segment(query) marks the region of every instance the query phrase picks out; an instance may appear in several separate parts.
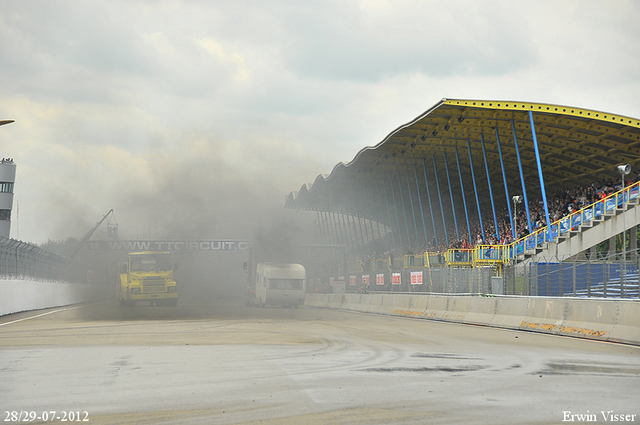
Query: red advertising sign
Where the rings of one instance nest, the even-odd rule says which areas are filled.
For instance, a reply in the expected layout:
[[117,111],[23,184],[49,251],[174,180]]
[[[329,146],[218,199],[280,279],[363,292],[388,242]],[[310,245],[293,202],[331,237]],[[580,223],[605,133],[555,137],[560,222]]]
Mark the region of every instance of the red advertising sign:
[[385,284],[384,279],[384,274],[376,274],[376,284],[379,285],[383,285]]
[[411,272],[411,284],[414,285],[421,285],[422,283],[422,276],[423,278],[422,272]]
[[355,286],[356,284],[356,276],[354,275],[350,275],[350,280],[349,282],[350,286]]
[[392,273],[392,284],[395,285],[400,285],[401,283],[401,273]]
[[362,276],[362,283],[366,286],[368,286],[370,282],[370,275],[367,274]]

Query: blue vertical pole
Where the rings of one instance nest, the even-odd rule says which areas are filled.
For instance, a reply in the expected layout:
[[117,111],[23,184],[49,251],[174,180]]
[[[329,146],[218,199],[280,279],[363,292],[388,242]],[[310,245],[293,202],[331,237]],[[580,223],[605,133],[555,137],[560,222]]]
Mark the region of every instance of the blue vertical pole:
[[454,200],[452,192],[452,188],[450,180],[448,164],[446,153],[447,152],[443,152],[444,161],[447,179],[447,182],[449,190],[452,209],[456,234],[456,239],[460,239],[458,228],[456,210],[454,202]]
[[[477,188],[473,166],[472,154],[471,153],[470,141],[471,140],[467,139],[467,144],[470,162],[470,165],[475,197],[478,211],[482,238],[485,243],[486,241],[484,229],[481,211],[479,201]],[[474,243],[471,240],[470,243]]]
[[[331,230],[330,216],[328,211],[323,211],[325,227],[326,229],[327,239],[327,243],[330,244],[334,243]],[[330,260],[334,259],[332,257],[332,251],[327,252],[327,256]]]
[[534,146],[539,178],[541,189],[546,220],[547,226],[547,240],[552,241],[551,225],[550,220],[547,201],[546,192],[542,171],[541,163],[534,123],[532,111],[529,111],[529,116]]
[[375,207],[375,203],[373,187],[372,186],[371,195],[371,203],[373,216],[376,216],[376,229],[377,231],[379,244],[381,249],[382,249],[382,234],[380,228],[380,220],[377,215],[376,212]]
[[325,211],[326,219],[326,223],[329,239],[329,243],[331,244],[336,244],[335,237],[332,227],[332,221],[331,216],[329,211]]
[[390,184],[392,195],[397,224],[398,228],[398,234],[400,241],[400,248],[403,252],[404,250],[404,245],[402,239],[400,222],[399,221],[399,216],[396,199],[395,198],[395,192],[393,186],[393,177],[391,173],[390,174]]
[[414,164],[414,171],[417,189],[418,197],[418,201],[420,208],[422,220],[423,228],[425,236],[425,250],[427,250],[429,246],[428,243],[429,243],[428,236],[424,214],[423,207],[421,199],[420,188],[418,179],[417,168],[416,164]]
[[343,244],[343,238],[342,229],[339,220],[339,215],[337,212],[333,212],[335,224],[336,226],[336,232],[338,236],[337,240],[339,244]]
[[327,212],[328,222],[330,237],[333,244],[337,244],[337,240],[335,236],[335,231],[331,214],[328,210]]
[[401,204],[402,206],[404,219],[405,223],[408,245],[407,249],[411,251],[411,245],[410,238],[409,227],[404,200],[403,193],[402,189],[400,172],[398,171],[397,171],[399,183],[399,189],[401,200]]
[[[389,219],[388,224],[389,222],[389,227],[391,230],[391,237],[392,243],[389,242],[389,238],[386,237],[387,233],[385,227],[385,237],[387,240],[387,248],[390,253],[391,251],[392,245],[393,243],[393,248],[395,251],[395,241],[393,241],[393,235],[391,221],[391,217],[389,209],[388,202],[387,203],[388,217]],[[384,209],[382,203],[382,199],[380,190],[380,186],[378,186],[378,190],[380,209],[383,217],[383,226],[387,226],[384,224],[386,220],[384,216]],[[387,199],[386,196],[386,186],[385,189],[385,200]],[[383,180],[383,185],[384,183],[384,178]]]
[[356,235],[359,231],[359,240],[360,238],[359,247],[359,251],[361,247],[363,250],[365,245],[364,235],[361,224],[360,218],[358,214],[357,206],[355,200],[355,192],[352,196],[351,201],[354,213],[353,218],[354,224],[354,228],[356,231]]
[[410,201],[411,210],[412,212],[414,225],[414,229],[416,234],[416,249],[420,250],[419,241],[419,235],[418,231],[416,218],[414,204],[413,205],[412,193],[410,185],[410,181],[408,171],[408,169],[405,169],[406,173],[407,183]]
[[515,124],[512,118],[511,122],[516,151],[521,181],[524,200],[529,231],[531,233],[533,229],[530,216],[528,200],[527,195],[523,173],[523,169],[519,151],[518,141],[516,133]]
[[389,227],[391,231],[391,237],[393,244],[393,249],[394,253],[397,250],[395,240],[395,236],[393,230],[392,219],[390,211],[389,200],[389,199],[386,187],[386,182],[384,178],[383,179],[383,187],[385,195],[385,203],[386,203],[389,220]]
[[400,239],[400,250],[404,251],[404,243],[402,243],[402,231],[400,227],[400,214],[398,214],[398,204],[396,201],[396,193],[394,189],[393,191],[393,177],[390,172],[389,175],[389,186],[391,186],[391,198],[393,201],[393,210],[395,211],[396,215],[396,223],[398,226],[398,239]]
[[369,232],[367,228],[366,215],[364,214],[366,214],[364,210],[364,205],[361,201],[361,199],[357,199],[357,202],[359,206],[359,210],[361,211],[361,215],[362,219],[364,222],[362,225],[364,229],[364,234],[366,238],[366,243],[368,246],[369,242]]
[[345,213],[341,211],[341,218],[340,220],[342,224],[343,229],[345,236],[345,240],[347,248],[349,248],[349,245],[352,245],[350,235],[348,229],[347,223],[345,217]]
[[[369,218],[369,225],[371,233],[371,237],[374,250],[375,252],[375,247],[376,243],[374,235],[372,220],[372,216],[371,212],[369,208],[368,202],[366,194],[366,185],[365,187],[364,185],[362,194],[364,202],[364,205],[366,209],[366,213]],[[365,227],[366,225],[366,218],[365,220]]]
[[357,234],[355,230],[355,222],[352,211],[351,212],[347,214],[347,223],[349,231],[349,234],[351,238],[354,252],[358,250],[358,243]]
[[364,231],[363,228],[362,221],[361,216],[362,218],[361,209],[356,195],[354,192],[353,198],[356,209],[356,216],[358,220],[358,229],[359,227],[362,242],[362,246],[363,250],[365,248],[367,243],[368,243],[368,235],[366,232],[366,226],[364,226]]
[[464,210],[469,238],[469,243],[472,244],[473,242],[470,225],[469,220],[468,211],[467,209],[466,196],[460,167],[458,149],[456,144],[455,148],[456,158],[456,162],[458,170],[460,181],[462,195]]
[[492,192],[492,188],[489,171],[487,158],[486,154],[484,138],[482,132],[480,135],[482,149],[484,160],[490,197],[493,215],[494,221],[495,231],[495,235],[498,241],[500,239],[499,226],[497,221],[497,217],[495,209],[494,200]]
[[[360,251],[360,244],[358,236],[358,229],[356,225],[357,210],[355,209],[355,205],[353,199],[354,194],[353,196],[349,196],[349,201],[351,210],[353,211],[352,215],[354,232],[356,245],[356,251]],[[362,239],[362,234],[360,234],[360,239]],[[364,243],[361,244],[364,246]]]
[[317,210],[317,215],[320,229],[321,239],[322,242],[327,243],[328,239],[326,237],[324,226],[324,217],[323,219],[321,212],[320,214],[320,210]]
[[497,146],[499,154],[504,184],[508,210],[511,225],[512,233],[511,231],[512,239],[515,240],[513,237],[515,234],[515,228],[512,214],[510,198],[509,194],[505,168],[503,158],[500,141],[498,127],[495,127]]
[[333,214],[335,222],[337,234],[338,234],[338,240],[340,245],[344,244],[344,236],[342,230],[340,219],[340,214],[336,210]]
[[342,233],[343,233],[344,237],[343,236],[345,246],[348,247],[349,243],[348,235],[347,234],[347,230],[344,219],[344,214],[342,211],[339,215],[340,228]]
[[434,155],[432,155],[434,169],[434,173],[436,182],[436,186],[438,190],[438,198],[440,206],[441,211],[441,215],[444,229],[446,245],[448,248],[449,244],[447,226],[446,219],[444,213],[443,205],[439,183],[437,167],[436,166],[436,160]]
[[427,179],[426,162],[424,158],[422,160],[425,180],[425,184],[427,191],[430,210],[432,224],[434,233],[435,247],[436,249],[438,246],[438,242],[437,233],[433,211],[433,208],[430,193],[428,178]]

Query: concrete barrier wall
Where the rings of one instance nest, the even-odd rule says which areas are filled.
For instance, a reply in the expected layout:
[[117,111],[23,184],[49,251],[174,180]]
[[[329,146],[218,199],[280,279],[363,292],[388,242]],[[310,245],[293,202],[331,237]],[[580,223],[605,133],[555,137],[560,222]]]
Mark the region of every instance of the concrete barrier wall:
[[473,297],[469,299],[470,301],[470,309],[465,319],[465,323],[480,324],[496,324],[496,314],[498,298],[494,297]]
[[640,301],[603,299],[587,299],[540,297],[486,297],[464,296],[397,294],[349,294],[343,295],[321,294],[309,294],[306,299],[306,305],[382,314],[386,314],[481,325],[570,336],[640,345]]
[[109,297],[114,290],[110,285],[87,283],[49,282],[26,280],[0,280],[0,316],[20,312],[68,305],[102,299]]

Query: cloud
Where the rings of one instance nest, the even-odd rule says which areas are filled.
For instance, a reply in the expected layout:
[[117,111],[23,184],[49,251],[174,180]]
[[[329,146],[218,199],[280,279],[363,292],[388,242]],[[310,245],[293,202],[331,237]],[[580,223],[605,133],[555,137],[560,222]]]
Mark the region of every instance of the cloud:
[[[20,202],[19,237],[36,242],[82,235],[111,208],[115,209],[123,236],[152,232],[210,236],[247,234],[264,224],[264,218],[282,214],[283,197],[341,162],[349,162],[361,148],[377,144],[392,130],[418,115],[443,97],[526,100],[573,105],[640,117],[635,95],[640,87],[634,72],[640,67],[640,30],[635,22],[640,10],[638,2],[589,0],[584,2],[522,1],[386,1],[382,0],[302,2],[279,0],[264,3],[242,0],[209,2],[181,1],[47,2],[4,1],[0,16],[0,119],[15,119],[16,123],[0,128],[0,149],[5,157],[13,157],[18,165],[15,199]],[[17,236],[18,223],[15,219],[12,236]]]
[[223,66],[232,68],[233,80],[238,84],[249,83],[251,76],[250,72],[246,66],[244,59],[240,53],[231,49],[230,47],[226,47],[215,40],[208,37],[197,39],[195,39],[196,42]]
[[298,37],[289,57],[291,64],[300,74],[319,78],[364,81],[375,81],[418,72],[433,77],[457,75],[504,75],[530,65],[522,58],[535,56],[531,41],[523,34],[519,10],[510,3],[501,3],[502,7],[495,14],[483,10],[484,2],[465,3],[455,2],[415,2],[401,1],[390,4],[375,3],[376,8],[365,2],[330,2],[295,10],[285,24]]

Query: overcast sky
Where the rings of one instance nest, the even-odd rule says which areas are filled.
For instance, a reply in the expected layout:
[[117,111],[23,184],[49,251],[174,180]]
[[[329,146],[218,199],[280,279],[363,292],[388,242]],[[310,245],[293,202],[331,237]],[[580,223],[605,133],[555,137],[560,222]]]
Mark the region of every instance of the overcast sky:
[[0,127],[0,154],[14,159],[17,169],[11,237],[35,243],[82,236],[112,207],[123,239],[153,233],[199,238],[248,237],[262,217],[283,214],[284,197],[342,162],[349,162],[361,148],[377,144],[394,129],[445,98],[533,101],[588,108],[640,118],[640,2],[631,0],[431,1],[376,0],[350,1],[134,1],[48,1],[0,0],[0,119],[13,119],[17,122]]

